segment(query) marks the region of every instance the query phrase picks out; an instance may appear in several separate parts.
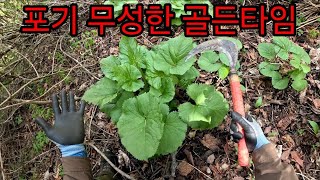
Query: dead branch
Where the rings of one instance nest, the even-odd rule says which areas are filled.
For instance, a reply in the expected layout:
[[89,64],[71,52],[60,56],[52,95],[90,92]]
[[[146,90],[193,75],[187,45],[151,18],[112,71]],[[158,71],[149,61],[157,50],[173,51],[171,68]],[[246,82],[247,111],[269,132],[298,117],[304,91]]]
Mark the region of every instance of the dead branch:
[[89,142],[90,143],[86,143],[90,146],[96,150],[109,164],[115,170],[124,177],[128,179],[132,180],[135,179],[124,172],[120,169],[115,166],[112,162],[112,161],[107,158],[104,153],[101,152],[93,143]]
[[[67,75],[60,81],[54,85],[50,87],[47,91],[40,96],[31,100],[26,100],[26,101],[11,105],[5,106],[7,107],[0,108],[0,110],[4,110],[12,107],[19,106],[33,102],[34,102],[43,97],[47,94],[54,88],[59,84],[63,82],[70,74],[74,69],[79,67],[80,66],[76,66],[72,68],[71,68]],[[24,88],[29,84],[32,82],[30,81],[28,83],[23,86],[16,92],[9,97],[2,103],[1,102],[0,107],[6,102],[8,101],[20,91]],[[38,80],[48,76],[49,76],[54,74],[51,74],[49,75],[43,76],[38,78],[34,78],[34,79]],[[36,80],[31,81],[33,82],[34,81]],[[57,73],[53,73],[55,74]]]
[[[6,178],[5,178],[5,174],[4,174],[3,160],[2,160],[1,148],[0,148],[0,168],[1,168],[1,175],[2,175],[2,180],[5,180]],[[0,146],[1,147],[1,146]]]

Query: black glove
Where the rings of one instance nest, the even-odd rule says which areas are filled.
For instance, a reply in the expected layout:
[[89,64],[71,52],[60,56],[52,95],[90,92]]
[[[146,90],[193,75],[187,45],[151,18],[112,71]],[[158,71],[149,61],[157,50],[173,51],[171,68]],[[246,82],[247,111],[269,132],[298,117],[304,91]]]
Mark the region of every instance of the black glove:
[[236,123],[240,124],[244,130],[244,133],[247,146],[248,150],[251,152],[254,150],[258,149],[264,145],[270,143],[265,136],[260,126],[252,117],[248,115],[247,118],[242,117],[239,113],[235,112],[231,112],[232,121],[230,127],[231,134],[235,142],[239,142],[239,140],[243,138],[243,136],[238,130],[237,124]]
[[56,143],[63,145],[70,145],[79,144],[83,143],[85,135],[84,128],[83,116],[85,107],[85,102],[82,101],[79,111],[76,111],[74,95],[71,91],[69,94],[69,102],[68,104],[66,92],[63,90],[61,93],[61,111],[60,111],[58,99],[56,94],[52,94],[52,101],[55,120],[53,127],[48,123],[41,117],[36,118],[36,123],[40,125],[46,133],[47,137]]

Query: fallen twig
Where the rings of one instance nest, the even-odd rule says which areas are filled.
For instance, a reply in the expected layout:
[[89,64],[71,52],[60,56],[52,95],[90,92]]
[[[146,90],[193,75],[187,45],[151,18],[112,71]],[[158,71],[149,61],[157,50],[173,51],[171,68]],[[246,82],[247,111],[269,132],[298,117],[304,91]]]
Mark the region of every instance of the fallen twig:
[[89,142],[87,144],[96,150],[108,163],[111,167],[124,177],[128,179],[132,180],[135,179],[124,172],[120,169],[115,166],[105,155],[105,154],[100,151],[93,143]]
[[73,57],[62,49],[62,39],[60,42],[60,51],[70,58],[83,68],[87,73],[91,75],[94,79],[99,80],[99,78],[97,77],[91,72],[81,63],[77,59]]
[[[2,161],[1,148],[0,148],[0,168],[1,168],[1,175],[2,175],[2,180],[5,180],[4,167],[3,167],[3,160]],[[1,146],[0,146],[1,147]]]
[[172,153],[171,154],[172,161],[171,166],[171,175],[172,177],[176,177],[175,171],[176,173],[177,164],[176,159],[177,151],[176,151]]
[[[78,66],[74,66],[76,67],[71,68],[67,75],[60,81],[54,85],[50,87],[47,91],[40,96],[31,100],[26,101],[28,102],[23,102],[11,105],[9,105],[5,107],[0,108],[0,110],[2,110],[10,108],[16,106],[22,105],[32,102],[36,101],[47,94],[49,92],[59,84],[63,82],[75,68],[78,68]],[[29,84],[32,82],[43,78],[49,76],[56,74],[56,73],[52,74],[51,74],[37,78],[35,78],[24,85],[16,92],[9,97],[3,102],[0,105],[0,107],[5,103],[8,101],[20,91],[24,88]]]

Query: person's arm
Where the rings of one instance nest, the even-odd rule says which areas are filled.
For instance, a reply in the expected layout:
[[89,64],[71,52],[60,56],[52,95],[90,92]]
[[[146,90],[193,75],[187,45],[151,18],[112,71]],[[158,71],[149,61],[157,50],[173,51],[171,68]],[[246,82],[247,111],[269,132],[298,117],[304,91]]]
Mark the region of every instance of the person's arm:
[[239,114],[235,112],[232,112],[232,122],[230,128],[232,136],[236,142],[243,138],[242,134],[238,132],[238,129],[235,123],[239,123],[243,128],[245,132],[244,134],[249,152],[253,152],[253,161],[255,168],[254,173],[255,171],[255,179],[260,180],[268,180],[272,179],[277,180],[298,180],[298,179],[292,166],[281,161],[282,160],[278,157],[276,149],[274,145],[268,141],[258,123],[249,115],[246,119]]
[[93,179],[91,168],[90,160],[87,156],[83,143],[85,134],[84,131],[84,127],[83,116],[85,107],[85,103],[81,101],[81,107],[77,112],[75,104],[74,96],[72,92],[69,93],[69,102],[65,91],[63,90],[61,93],[61,109],[60,111],[57,95],[54,94],[52,97],[52,101],[55,120],[54,125],[52,126],[42,118],[37,118],[36,121],[44,130],[48,138],[54,142],[59,148],[61,152],[62,157],[63,173],[63,180],[89,180]]

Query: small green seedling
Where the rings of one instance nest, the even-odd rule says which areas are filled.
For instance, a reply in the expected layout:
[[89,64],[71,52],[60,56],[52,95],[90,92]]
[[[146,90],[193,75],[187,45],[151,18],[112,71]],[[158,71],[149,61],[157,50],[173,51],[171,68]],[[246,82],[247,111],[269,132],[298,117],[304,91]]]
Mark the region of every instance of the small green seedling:
[[305,132],[305,130],[303,129],[298,129],[297,132],[299,136],[303,136]]
[[40,131],[37,133],[32,145],[33,145],[33,150],[36,154],[37,153],[41,152],[45,145],[47,145],[49,142],[49,140],[46,135],[43,131]]
[[[230,63],[228,57],[223,53],[218,53],[211,51],[207,51],[203,53],[202,54],[198,60],[198,64],[200,68],[208,72],[218,72],[218,74],[219,78],[224,79],[228,76],[230,69],[230,67],[229,69]],[[238,50],[242,49],[242,43],[237,39],[232,38],[228,37],[221,37],[217,39],[224,39],[229,40],[233,42],[237,45],[238,49]],[[236,69],[240,69],[240,65],[238,61],[237,64]]]
[[311,29],[308,33],[308,37],[310,37],[312,39],[317,39],[320,34],[320,31],[316,29]]
[[319,132],[319,126],[317,122],[310,120],[308,121],[312,128],[313,132],[317,135]]
[[257,100],[255,104],[255,107],[258,108],[262,106],[262,97],[260,96]]
[[[188,126],[195,129],[211,129],[220,125],[228,111],[229,107],[227,102],[221,93],[216,90],[212,85],[199,84],[193,83],[200,74],[194,66],[196,58],[192,58],[187,61],[185,59],[189,52],[193,49],[194,45],[192,38],[186,38],[183,34],[178,37],[173,38],[156,46],[149,50],[144,46],[140,46],[134,38],[128,37],[122,37],[119,46],[119,55],[103,58],[100,62],[101,69],[105,76],[84,93],[83,100],[99,106],[100,110],[108,114],[116,125],[123,145],[134,157],[140,160],[146,160],[154,156],[163,155],[176,151],[185,138],[186,132]],[[175,93],[181,89],[186,90],[190,100],[188,103],[186,99],[178,98]]]
[[285,37],[274,37],[272,43],[259,43],[258,48],[259,54],[267,60],[259,64],[259,69],[261,74],[272,79],[272,84],[274,88],[281,90],[286,89],[291,81],[291,87],[297,91],[301,91],[305,89],[309,83],[305,80],[306,76],[310,71],[310,64],[311,60],[307,52],[302,48]]

